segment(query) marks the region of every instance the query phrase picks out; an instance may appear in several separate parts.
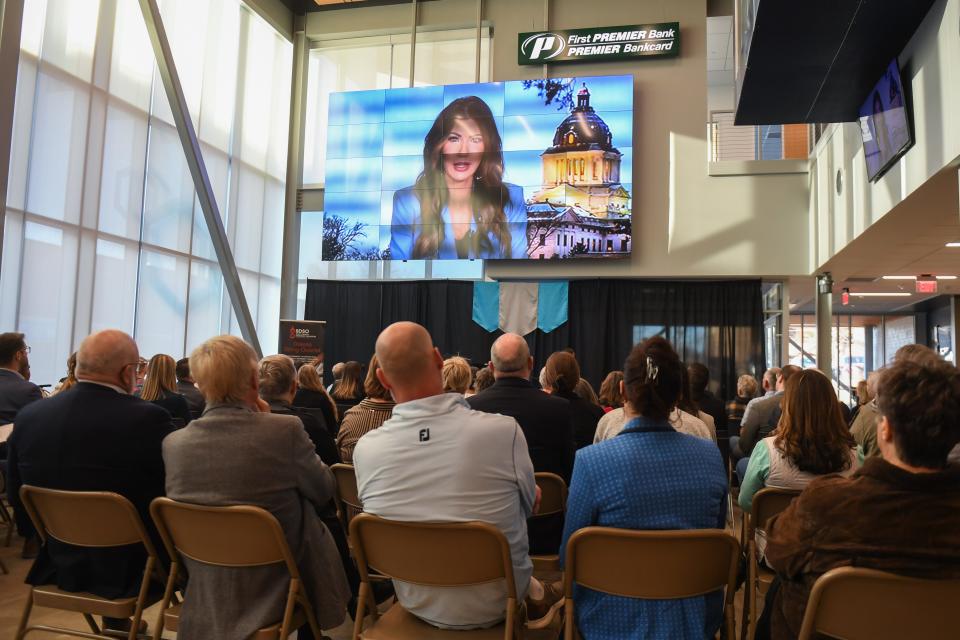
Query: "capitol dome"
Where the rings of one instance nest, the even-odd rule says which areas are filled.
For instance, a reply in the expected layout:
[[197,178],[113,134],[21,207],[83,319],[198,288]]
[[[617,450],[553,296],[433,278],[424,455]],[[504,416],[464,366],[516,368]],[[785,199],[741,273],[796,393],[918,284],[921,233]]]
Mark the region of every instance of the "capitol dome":
[[585,82],[577,95],[577,105],[556,129],[553,141],[553,146],[546,150],[545,154],[562,153],[574,151],[601,150],[620,154],[612,145],[612,135],[607,125],[590,104],[590,93]]

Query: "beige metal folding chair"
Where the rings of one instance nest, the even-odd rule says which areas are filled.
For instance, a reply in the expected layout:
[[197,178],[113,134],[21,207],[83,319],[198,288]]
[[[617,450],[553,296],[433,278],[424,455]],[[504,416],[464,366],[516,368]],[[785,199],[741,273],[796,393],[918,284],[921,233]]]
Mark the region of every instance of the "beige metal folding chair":
[[308,621],[316,638],[321,638],[321,630],[300,578],[299,571],[279,523],[274,516],[262,508],[251,506],[216,507],[188,504],[161,497],[151,503],[151,514],[171,559],[171,570],[164,594],[156,628],[156,637],[160,638],[165,627],[175,632],[179,627],[180,603],[170,606],[181,564],[180,557],[185,557],[204,564],[226,567],[251,567],[284,564],[290,576],[288,594],[282,619],[260,630],[254,635],[253,640],[286,640],[289,634]]
[[6,476],[4,471],[0,468],[0,521],[6,528],[4,546],[10,547],[11,540],[15,527],[15,523],[10,511],[10,506],[7,501],[6,492]]
[[[146,549],[147,558],[139,592],[136,597],[109,599],[88,593],[64,591],[52,585],[33,586],[24,608],[16,636],[19,640],[32,631],[44,631],[88,638],[106,638],[94,620],[93,615],[115,618],[132,618],[128,639],[135,640],[144,609],[157,600],[150,597],[149,589],[152,579],[162,584],[165,576],[159,565],[156,551],[134,506],[125,497],[109,492],[76,492],[47,489],[25,485],[20,488],[21,499],[44,545],[50,538],[77,547],[104,548],[140,544]],[[81,613],[92,632],[40,625],[27,626],[33,605]]]
[[337,514],[345,535],[349,534],[350,521],[363,510],[358,494],[355,470],[352,465],[340,463],[330,466],[336,481],[336,490],[334,498],[337,509]]
[[[541,497],[540,508],[537,514],[530,517],[528,521],[542,521],[549,518],[563,517],[565,513],[568,493],[568,489],[563,479],[558,475],[547,472],[536,472],[535,476],[536,484],[541,490]],[[531,556],[535,572],[561,572],[559,557],[557,554]]]
[[811,591],[798,640],[812,640],[818,633],[845,640],[901,640],[912,638],[927,640],[955,640],[960,634],[956,616],[957,608],[960,603],[960,579],[942,580],[929,580],[905,577],[866,568],[842,567],[826,572],[816,582]]
[[740,547],[735,537],[725,530],[685,530],[641,531],[601,527],[586,527],[573,534],[567,542],[564,581],[565,605],[565,640],[573,640],[579,636],[575,623],[573,589],[574,583],[607,594],[639,599],[678,599],[702,595],[725,588],[724,618],[727,638],[732,639],[735,633],[733,607]]
[[[511,640],[519,635],[525,616],[522,603],[518,602],[509,545],[501,532],[490,524],[475,522],[440,524],[426,524],[392,521],[364,513],[355,517],[351,523],[351,536],[361,578],[358,607],[354,620],[353,639],[384,640]],[[415,617],[397,603],[381,616],[377,612],[370,583],[370,567],[391,578],[424,586],[446,587],[476,585],[504,580],[506,585],[505,622],[491,628],[465,631],[438,629]],[[363,630],[364,611],[372,615],[374,623]]]
[[747,578],[745,585],[741,634],[744,639],[752,639],[755,634],[757,620],[759,616],[759,603],[761,599],[761,586],[764,594],[774,578],[774,573],[760,566],[760,552],[756,540],[759,531],[764,531],[770,519],[787,508],[801,491],[769,487],[761,490],[754,495],[750,513],[743,512],[743,534],[747,549]]

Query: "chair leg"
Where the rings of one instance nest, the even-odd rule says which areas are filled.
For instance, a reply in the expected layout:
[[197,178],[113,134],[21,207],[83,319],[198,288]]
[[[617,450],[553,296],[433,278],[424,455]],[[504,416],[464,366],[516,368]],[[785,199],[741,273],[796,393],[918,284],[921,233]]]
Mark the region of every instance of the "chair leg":
[[748,580],[747,585],[749,589],[749,623],[747,631],[747,640],[754,640],[756,629],[756,621],[758,616],[757,607],[758,571],[754,553],[753,545],[751,544],[749,550],[750,556],[748,559]]
[[[354,615],[354,620],[352,640],[358,640],[362,631],[364,618],[367,607],[368,598],[371,598],[371,589],[368,582],[361,582],[358,597],[357,609]],[[375,598],[372,606],[375,610]]]
[[84,612],[83,616],[88,625],[94,634],[100,634],[101,630],[92,615]]
[[290,626],[295,605],[299,581],[295,579],[291,579],[283,618],[279,637],[285,639],[290,635],[291,631]]
[[0,558],[0,573],[5,574],[3,575],[9,574],[9,571],[7,567],[4,562]]
[[17,629],[16,640],[22,640],[25,634],[25,632],[30,615],[33,603],[33,595],[32,590],[28,595],[24,609],[21,615],[21,618]]
[[297,599],[304,611],[311,629],[315,638],[318,639],[322,638],[322,630],[317,619],[311,603],[309,601],[306,594],[303,589],[300,589]]
[[176,580],[177,579],[179,567],[177,562],[172,562],[170,572],[162,599],[154,634],[155,640],[161,640],[165,623],[164,616],[165,611],[170,607],[171,600],[174,596]]

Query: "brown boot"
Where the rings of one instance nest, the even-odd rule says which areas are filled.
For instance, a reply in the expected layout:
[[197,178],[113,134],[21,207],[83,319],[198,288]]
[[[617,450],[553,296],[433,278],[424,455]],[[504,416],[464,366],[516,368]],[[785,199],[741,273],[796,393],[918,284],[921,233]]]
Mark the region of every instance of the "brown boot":
[[563,606],[563,594],[560,581],[552,583],[542,583],[544,593],[542,598],[538,600],[534,599],[528,594],[525,600],[527,609],[527,619],[529,623],[533,623],[550,615]]

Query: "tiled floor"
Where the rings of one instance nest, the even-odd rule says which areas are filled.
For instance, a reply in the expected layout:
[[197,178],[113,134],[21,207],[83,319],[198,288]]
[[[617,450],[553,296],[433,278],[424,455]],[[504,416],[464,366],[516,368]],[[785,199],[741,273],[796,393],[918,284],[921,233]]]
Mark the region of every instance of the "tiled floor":
[[[0,640],[13,639],[21,616],[28,590],[23,581],[32,561],[20,559],[20,546],[23,541],[15,536],[10,548],[2,546],[3,539],[0,535],[0,557],[10,571],[10,575],[0,575]],[[53,611],[48,609],[34,608],[31,617],[31,622],[87,630],[85,623],[79,614]],[[333,640],[348,640],[351,636],[352,623],[349,618],[344,624],[334,630],[325,630],[325,634]],[[152,629],[156,621],[159,605],[155,605],[146,611],[145,618]],[[736,614],[739,633],[743,589],[736,595]],[[28,639],[34,637],[66,640],[72,636],[44,634],[31,634]],[[739,528],[740,512],[738,507],[734,507],[735,521]],[[164,638],[176,638],[174,633],[164,632]],[[0,533],[5,534],[5,530],[0,527]]]

